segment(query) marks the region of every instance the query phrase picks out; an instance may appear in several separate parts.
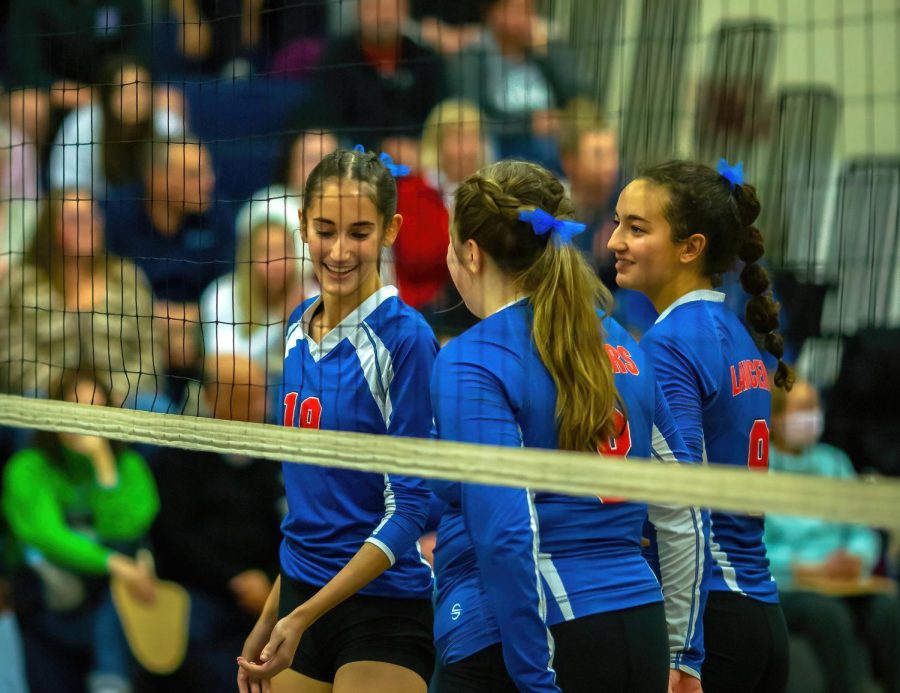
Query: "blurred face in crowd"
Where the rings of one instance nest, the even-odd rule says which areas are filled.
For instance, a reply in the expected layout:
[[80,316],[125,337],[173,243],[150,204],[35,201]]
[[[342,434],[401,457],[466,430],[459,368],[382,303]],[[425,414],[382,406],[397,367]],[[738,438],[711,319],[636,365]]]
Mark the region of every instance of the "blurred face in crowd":
[[438,161],[441,169],[451,182],[461,182],[481,167],[484,159],[484,151],[482,133],[479,123],[461,123],[442,126],[441,133],[439,157]]
[[359,15],[360,33],[366,43],[383,44],[397,41],[408,16],[407,0],[359,0]]
[[258,281],[270,291],[277,295],[286,292],[295,272],[296,266],[295,257],[296,253],[289,231],[284,226],[272,223],[254,230],[251,246],[251,259],[253,271]]
[[655,303],[654,297],[671,284],[682,268],[680,257],[684,244],[673,242],[671,227],[664,214],[668,193],[662,188],[642,179],[634,180],[621,192],[616,209],[616,227],[608,244],[608,249],[616,255],[616,282],[620,287],[637,290],[645,294]]
[[497,0],[489,9],[486,15],[486,21],[491,30],[501,41],[510,43],[524,47],[530,45],[532,28],[535,17],[533,0]]
[[213,201],[215,178],[207,148],[199,144],[172,144],[167,147],[167,161],[159,162],[154,161],[152,176],[153,198],[166,200],[173,206],[183,206],[184,212],[190,214],[202,213],[208,209]]
[[821,436],[825,424],[816,388],[808,382],[798,378],[791,391],[780,396],[784,397],[784,407],[782,411],[772,413],[772,441],[782,450],[797,454],[816,444]]
[[307,178],[312,170],[322,159],[325,155],[337,149],[338,145],[336,137],[330,133],[306,133],[294,141],[291,151],[287,183],[290,188],[297,191],[304,190]]
[[110,106],[112,113],[117,114],[123,124],[131,126],[142,123],[150,117],[153,96],[149,73],[142,67],[135,65],[124,65],[119,74],[121,87],[113,90],[111,96],[112,102]]
[[402,224],[402,217],[395,214],[387,224],[377,210],[374,201],[374,193],[368,184],[340,179],[330,179],[323,182],[320,193],[307,202],[302,212],[301,227],[303,240],[308,243],[310,257],[325,300],[347,301],[364,300],[381,286],[378,270],[378,262],[382,247],[392,245]]
[[57,236],[61,250],[66,257],[91,257],[101,253],[104,245],[104,227],[102,214],[99,208],[86,193],[72,193],[71,197],[66,197],[61,204],[59,217],[57,221]]
[[577,153],[568,164],[570,178],[573,186],[590,193],[592,198],[607,197],[613,193],[617,181],[619,166],[619,157],[615,134],[609,129],[582,133]]

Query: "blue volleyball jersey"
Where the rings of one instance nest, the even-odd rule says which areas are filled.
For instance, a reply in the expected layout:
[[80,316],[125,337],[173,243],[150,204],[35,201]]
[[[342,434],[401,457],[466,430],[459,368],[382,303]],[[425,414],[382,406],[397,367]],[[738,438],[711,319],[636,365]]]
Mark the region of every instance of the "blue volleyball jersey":
[[[762,471],[767,470],[771,400],[768,376],[759,350],[738,318],[724,304],[724,294],[718,291],[698,290],[686,294],[666,309],[642,339],[641,345],[653,363],[659,382],[692,458]],[[763,517],[721,512],[712,510],[709,546],[712,562],[708,589],[738,593],[768,603],[778,603],[777,587],[770,573],[763,537]]]
[[[570,496],[538,493],[537,498],[541,552],[541,570],[548,596],[548,622],[554,624],[588,615],[639,606],[665,599],[671,666],[699,677],[704,655],[702,617],[705,599],[701,589],[705,567],[706,533],[700,508],[671,507],[593,497],[574,498]],[[690,458],[655,377],[651,364],[632,336],[611,317],[604,320],[607,352],[613,367],[615,382],[627,416],[618,437],[601,446],[603,454],[671,462]],[[655,530],[656,556],[662,587],[642,551],[642,538],[647,518]]]
[[[641,554],[641,534],[648,507],[631,503],[603,503],[600,499],[538,494],[534,504],[529,491],[439,481],[434,489],[449,505],[440,521],[435,557],[436,579],[435,633],[438,650],[444,662],[455,662],[499,641],[508,671],[521,690],[552,690],[551,661],[552,643],[543,624],[663,600],[658,581]],[[438,358],[432,383],[432,397],[438,436],[445,439],[488,444],[557,449],[555,386],[531,341],[531,307],[522,300],[490,316],[445,347]],[[634,387],[622,382],[642,420],[631,433],[649,457],[652,422],[665,405],[657,393],[648,367],[644,376],[633,377]],[[692,549],[683,546],[672,551],[684,558],[676,572],[689,565],[691,574],[702,570],[702,532],[689,511],[659,511],[662,527],[690,540]],[[699,642],[699,578],[693,578],[689,588],[671,588],[673,602],[688,605],[678,642],[679,655]],[[627,350],[638,348],[617,324],[607,321],[619,340],[614,346],[620,359],[627,359]],[[681,448],[674,424],[661,413],[660,449],[667,434],[669,449]],[[687,627],[691,602],[696,606],[691,629]],[[666,553],[666,569],[674,565]],[[702,660],[702,646],[694,659]]]
[[[319,297],[307,300],[291,314],[286,331],[285,360],[282,388],[283,425],[415,437],[430,437],[432,418],[428,385],[438,347],[432,331],[418,313],[399,300],[396,288],[387,285],[374,293],[317,344],[310,337],[310,323],[322,303]],[[282,465],[289,510],[281,526],[284,536],[280,553],[282,568],[289,577],[317,586],[325,585],[356,553],[365,541],[379,547],[389,559],[392,567],[361,590],[360,594],[400,598],[431,598],[433,573],[417,549],[428,514],[431,494],[423,479],[291,463]]]

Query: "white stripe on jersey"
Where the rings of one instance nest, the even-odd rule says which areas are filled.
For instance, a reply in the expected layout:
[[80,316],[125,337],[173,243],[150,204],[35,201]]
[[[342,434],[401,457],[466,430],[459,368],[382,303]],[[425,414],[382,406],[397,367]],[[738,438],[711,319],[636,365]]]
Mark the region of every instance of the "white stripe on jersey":
[[382,341],[366,323],[362,322],[359,330],[348,336],[348,341],[353,345],[369,389],[382,415],[386,429],[389,428],[392,416],[392,405],[390,395],[390,388],[393,378],[393,368],[391,354]]
[[554,600],[561,612],[564,620],[569,621],[574,620],[575,616],[574,612],[571,606],[570,600],[558,571],[552,560],[551,554],[543,552],[539,554],[539,564],[540,572],[547,584]]
[[[712,513],[710,513],[710,534],[709,543],[711,555],[714,564],[718,566],[722,572],[723,579],[730,591],[746,596],[744,592],[737,583],[736,572],[728,559],[727,554],[722,550],[720,545],[715,540]],[[708,460],[704,437],[702,440],[702,445],[703,465],[708,464]]]
[[[689,507],[677,508],[649,505],[648,510],[649,518],[657,527],[657,538],[661,529],[683,539],[676,544],[668,541],[664,547],[659,541],[657,546],[666,607],[667,623],[669,627],[670,648],[679,652],[690,646],[700,621],[699,597],[705,559],[703,542],[702,516],[699,508]],[[676,458],[665,437],[654,423],[652,430],[652,455],[663,462],[675,462]],[[673,590],[681,593],[680,598],[675,597]],[[690,589],[684,594],[685,585]]]
[[[532,534],[532,557],[535,567],[536,588],[539,600],[539,615],[544,623],[547,636],[548,656],[548,670],[552,670],[553,659],[555,654],[555,645],[552,634],[546,624],[547,606],[541,577],[540,562],[540,551],[539,547],[540,541],[538,516],[534,501],[534,495],[527,487],[525,491],[529,513],[529,523]],[[520,442],[520,447],[524,447],[524,437],[520,426],[517,422],[517,426]]]
[[[539,615],[546,625],[547,606],[542,584],[540,566],[539,535],[539,529],[537,513],[535,506],[533,493],[529,489],[524,489],[527,500],[529,512],[529,522],[532,533],[532,556],[535,566],[536,587],[539,600]],[[555,645],[551,631],[545,626],[547,636],[548,656],[548,670],[552,670],[553,659],[555,654]]]
[[396,500],[392,485],[388,474],[384,474],[384,481],[385,485],[384,494],[385,513],[380,522],[366,541],[379,547],[387,556],[392,567],[396,561],[396,558],[391,550],[382,542],[377,538],[377,534],[392,517],[396,509]]

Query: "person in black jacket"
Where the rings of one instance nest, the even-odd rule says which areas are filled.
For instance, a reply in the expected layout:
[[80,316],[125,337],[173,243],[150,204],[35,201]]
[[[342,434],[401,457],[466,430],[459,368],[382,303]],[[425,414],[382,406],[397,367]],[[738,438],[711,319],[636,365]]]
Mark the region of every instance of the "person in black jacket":
[[315,101],[324,109],[322,122],[327,122],[331,127],[344,129],[347,137],[373,151],[388,151],[398,162],[414,166],[418,151],[417,141],[428,113],[444,96],[444,66],[440,55],[401,33],[408,18],[408,0],[359,0],[359,28],[355,34],[336,38],[327,49],[319,70]]

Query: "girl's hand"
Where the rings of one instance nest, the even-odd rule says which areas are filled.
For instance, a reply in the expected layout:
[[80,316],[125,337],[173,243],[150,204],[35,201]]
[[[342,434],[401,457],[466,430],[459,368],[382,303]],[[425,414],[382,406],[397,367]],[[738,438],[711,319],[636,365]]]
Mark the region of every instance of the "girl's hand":
[[669,676],[669,693],[702,693],[702,689],[700,680],[690,674],[674,669],[670,669]]
[[[277,619],[275,615],[268,613],[264,610],[245,642],[240,655],[237,660],[240,665],[241,660],[251,662],[258,661],[263,649],[269,641]],[[239,666],[237,676],[238,690],[242,693],[266,693],[270,690],[268,678],[260,680],[257,676],[251,677],[245,669]]]
[[[243,654],[237,659],[240,669],[238,676],[239,689],[241,693],[254,693],[258,690],[265,691],[270,679],[289,667],[293,660],[301,638],[307,626],[304,619],[296,611],[278,621],[272,629],[268,641],[259,653],[258,664],[251,661]],[[245,650],[250,654],[258,641],[250,642],[257,630],[255,627],[253,632],[245,645]],[[253,686],[262,684],[258,689]]]

